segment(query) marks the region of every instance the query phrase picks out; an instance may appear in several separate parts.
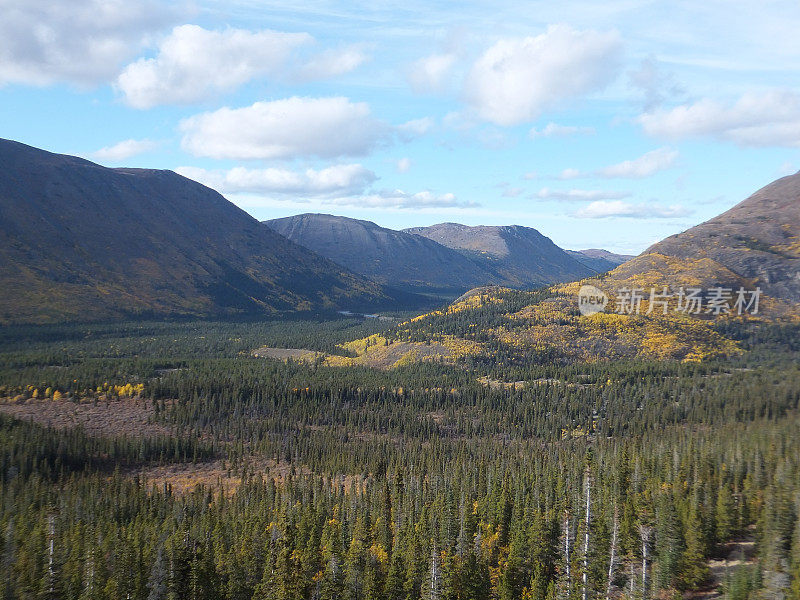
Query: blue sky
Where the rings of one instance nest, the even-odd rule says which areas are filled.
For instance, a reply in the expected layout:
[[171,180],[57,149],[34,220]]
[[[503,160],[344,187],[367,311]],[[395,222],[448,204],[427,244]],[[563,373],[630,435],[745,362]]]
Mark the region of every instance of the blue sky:
[[260,220],[310,211],[364,218],[395,229],[451,221],[469,224],[520,224],[534,227],[566,248],[602,247],[635,254],[654,242],[720,213],[774,179],[800,170],[800,3],[719,1],[415,2],[308,2],[291,4],[256,0],[176,2],[105,0],[0,0],[0,135],[52,151],[79,155],[105,165],[172,169],[213,187]]

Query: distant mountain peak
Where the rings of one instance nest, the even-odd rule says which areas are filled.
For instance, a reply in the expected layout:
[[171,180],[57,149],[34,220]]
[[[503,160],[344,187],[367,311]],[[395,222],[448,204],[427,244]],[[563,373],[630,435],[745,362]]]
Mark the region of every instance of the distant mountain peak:
[[454,223],[441,223],[427,227],[414,227],[405,231],[426,237],[490,266],[498,274],[503,285],[515,287],[531,287],[581,278],[597,273],[597,271],[571,256],[534,228],[519,225],[491,226],[470,226]]
[[449,290],[451,297],[478,286],[499,285],[524,288],[571,280],[597,273],[592,269],[574,259],[534,229],[520,226],[471,226],[455,223],[442,223],[428,227],[417,227],[399,231],[380,227],[368,221],[325,215],[304,214],[270,221],[265,223],[290,239],[313,250],[354,271],[381,282],[401,283],[415,288]]
[[463,255],[422,236],[381,227],[373,222],[332,215],[312,214],[303,214],[294,216],[266,221],[266,225],[289,239],[322,255],[345,267],[381,283],[404,286],[420,290],[439,290],[451,295],[480,284],[495,282],[496,276]]
[[626,255],[616,254],[603,249],[587,249],[583,250],[567,250],[568,254],[594,270],[598,273],[604,273],[611,270],[633,258],[633,255]]

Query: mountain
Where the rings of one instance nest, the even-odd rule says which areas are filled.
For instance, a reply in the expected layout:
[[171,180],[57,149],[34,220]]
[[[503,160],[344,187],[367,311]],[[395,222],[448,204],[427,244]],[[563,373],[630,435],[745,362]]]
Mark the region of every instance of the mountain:
[[504,285],[515,287],[529,287],[572,280],[597,274],[596,270],[579,261],[554,244],[551,240],[532,228],[520,226],[469,226],[453,223],[444,223],[426,227],[411,228],[404,231],[426,237],[444,246],[457,250],[498,275]]
[[[512,290],[495,286],[471,290],[446,307],[417,316],[377,335],[343,344],[348,356],[328,355],[323,361],[330,366],[355,365],[389,368],[430,360],[462,364],[466,361],[484,368],[501,360],[512,368],[524,365],[549,365],[635,359],[647,360],[674,359],[692,362],[741,354],[742,348],[735,340],[716,330],[711,322],[658,314],[638,315],[603,313],[586,316],[579,313],[575,293],[562,290],[576,284],[568,284],[530,291]],[[543,378],[539,383],[554,382]]]
[[373,222],[325,214],[303,214],[263,222],[269,227],[296,243],[308,248],[353,271],[383,284],[401,285],[423,291],[439,290],[460,293],[475,286],[501,282],[501,277],[484,266],[458,252],[420,235],[380,227]]
[[567,254],[599,273],[604,273],[635,257],[634,255],[625,255],[617,254],[601,249],[587,249],[583,250],[566,250]]
[[213,190],[169,171],[137,169],[109,169],[76,157],[54,154],[12,141],[0,140],[0,289],[0,323],[114,319],[134,315],[201,315],[320,308],[368,309],[395,305],[397,298],[383,288],[295,244],[267,228]]
[[652,285],[693,285],[705,288],[720,285],[731,287],[760,287],[765,295],[778,300],[796,304],[800,301],[800,173],[775,180],[726,212],[688,230],[656,243],[639,256],[615,269],[608,276],[609,281],[637,284],[641,287]]
[[573,280],[607,271],[617,265],[606,258],[580,254],[579,259],[568,254],[534,229],[520,226],[492,227],[470,227],[453,223],[447,223],[398,231],[381,227],[371,222],[330,215],[305,214],[264,222],[269,226],[289,239],[314,251],[349,269],[378,282],[404,286],[419,291],[439,291],[460,294],[475,286],[500,285],[515,287],[530,287]]
[[[734,357],[746,353],[749,324],[774,319],[798,322],[800,298],[800,173],[774,181],[726,212],[684,232],[665,239],[603,275],[532,291],[484,287],[467,292],[448,306],[398,324],[393,330],[343,345],[351,353],[348,357],[326,356],[326,364],[356,364],[388,368],[431,359],[458,364],[468,358],[474,364],[489,364],[500,351],[506,364],[563,364],[617,360],[677,360],[695,362]],[[496,231],[445,224],[427,230],[437,240],[473,253],[480,247],[489,256],[510,256],[512,245]],[[606,304],[592,312],[579,302],[587,283],[601,288],[608,296]],[[758,315],[749,308],[735,310],[735,296],[741,285],[747,300],[757,285],[763,290]],[[679,306],[679,287],[700,288],[698,310]],[[732,288],[727,310],[715,311],[713,287]],[[629,300],[634,288],[639,288],[639,310],[620,302],[624,288]],[[602,251],[590,250],[585,255],[606,260],[623,259]],[[518,382],[494,382],[515,389]],[[655,286],[657,297],[650,297],[650,288]],[[672,297],[660,293],[665,285]],[[598,299],[603,294],[589,290]]]

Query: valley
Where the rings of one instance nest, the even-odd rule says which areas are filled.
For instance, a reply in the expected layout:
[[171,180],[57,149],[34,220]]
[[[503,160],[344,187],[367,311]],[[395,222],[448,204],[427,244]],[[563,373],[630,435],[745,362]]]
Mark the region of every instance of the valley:
[[636,1],[385,2],[209,0],[0,0],[0,600],[800,600],[800,44],[800,3]]
[[[796,270],[793,245],[798,175],[777,181],[727,213],[630,257],[598,250],[564,251],[535,229],[515,226],[471,227],[450,223],[401,231],[338,216],[306,214],[261,224],[209,189],[168,172],[115,169],[4,142],[3,276],[16,293],[4,295],[0,341],[0,552],[4,564],[3,597],[318,600],[520,600],[684,598],[793,598],[800,578],[800,459],[800,313],[792,296]],[[118,233],[118,246],[83,226],[91,202]],[[583,285],[609,297],[601,311],[582,312],[577,299]],[[733,289],[759,294],[758,310],[734,311]],[[664,289],[697,291],[698,311],[679,310],[686,293],[664,299]],[[29,195],[19,183],[35,167],[48,174]],[[65,250],[56,253],[36,245],[39,231],[58,239]],[[785,218],[777,230],[763,220],[777,206]],[[619,300],[625,290],[639,294],[635,310]],[[724,309],[712,296],[722,286],[731,290]],[[108,204],[105,189],[115,189],[116,207]]]
[[[766,578],[794,550],[791,499],[797,482],[798,372],[796,325],[777,324],[762,328],[725,326],[725,337],[736,341],[738,352],[698,362],[639,357],[561,363],[532,354],[454,355],[448,360],[415,360],[376,369],[350,361],[334,366],[251,354],[258,344],[290,348],[304,345],[347,360],[348,339],[391,339],[400,331],[419,340],[430,332],[453,330],[455,317],[497,319],[482,299],[471,306],[399,324],[352,318],[269,323],[197,322],[19,328],[0,345],[2,472],[16,474],[2,483],[4,497],[15,500],[13,552],[18,562],[48,546],[46,530],[34,529],[40,515],[51,515],[55,526],[58,592],[67,595],[91,548],[72,524],[89,500],[93,532],[102,531],[103,563],[123,566],[98,575],[100,582],[143,594],[160,576],[151,564],[185,564],[187,579],[165,574],[167,584],[192,594],[190,574],[213,568],[214,578],[203,580],[201,594],[228,594],[231,585],[256,598],[281,589],[332,598],[360,581],[385,597],[402,597],[407,590],[424,589],[431,569],[439,569],[441,591],[476,598],[497,594],[557,597],[558,586],[570,585],[581,594],[581,578],[566,578],[566,560],[578,574],[585,556],[577,546],[565,555],[563,541],[590,535],[589,584],[598,594],[608,586],[609,553],[613,551],[612,595],[642,589],[641,527],[655,531],[646,570],[660,590],[725,590],[746,572],[729,566],[727,579],[718,575],[735,540],[750,535],[757,560],[740,564],[741,569],[763,568]],[[516,292],[487,305],[506,308],[526,293]],[[27,575],[13,568],[11,582],[25,590]],[[588,489],[593,512],[587,528],[582,507]],[[225,537],[203,537],[207,527],[227,532]],[[130,535],[139,541],[141,553],[128,553]],[[129,517],[112,512],[111,506],[127,506]],[[229,572],[234,557],[248,568]],[[41,477],[35,496],[27,483]],[[158,531],[142,526],[158,521]]]

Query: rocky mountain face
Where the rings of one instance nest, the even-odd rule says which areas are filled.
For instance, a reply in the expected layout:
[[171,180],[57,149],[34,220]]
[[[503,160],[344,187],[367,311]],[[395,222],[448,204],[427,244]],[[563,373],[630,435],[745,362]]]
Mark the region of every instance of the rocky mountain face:
[[0,323],[114,319],[135,315],[206,315],[319,308],[368,309],[398,305],[398,295],[323,258],[275,233],[209,188],[169,171],[107,168],[76,157],[54,154],[12,141],[0,140],[0,290]]
[[572,280],[597,274],[597,270],[577,260],[535,229],[521,226],[469,226],[453,223],[444,223],[426,227],[411,228],[404,231],[426,237],[459,252],[497,274],[502,279],[501,284],[515,287],[529,287]]

